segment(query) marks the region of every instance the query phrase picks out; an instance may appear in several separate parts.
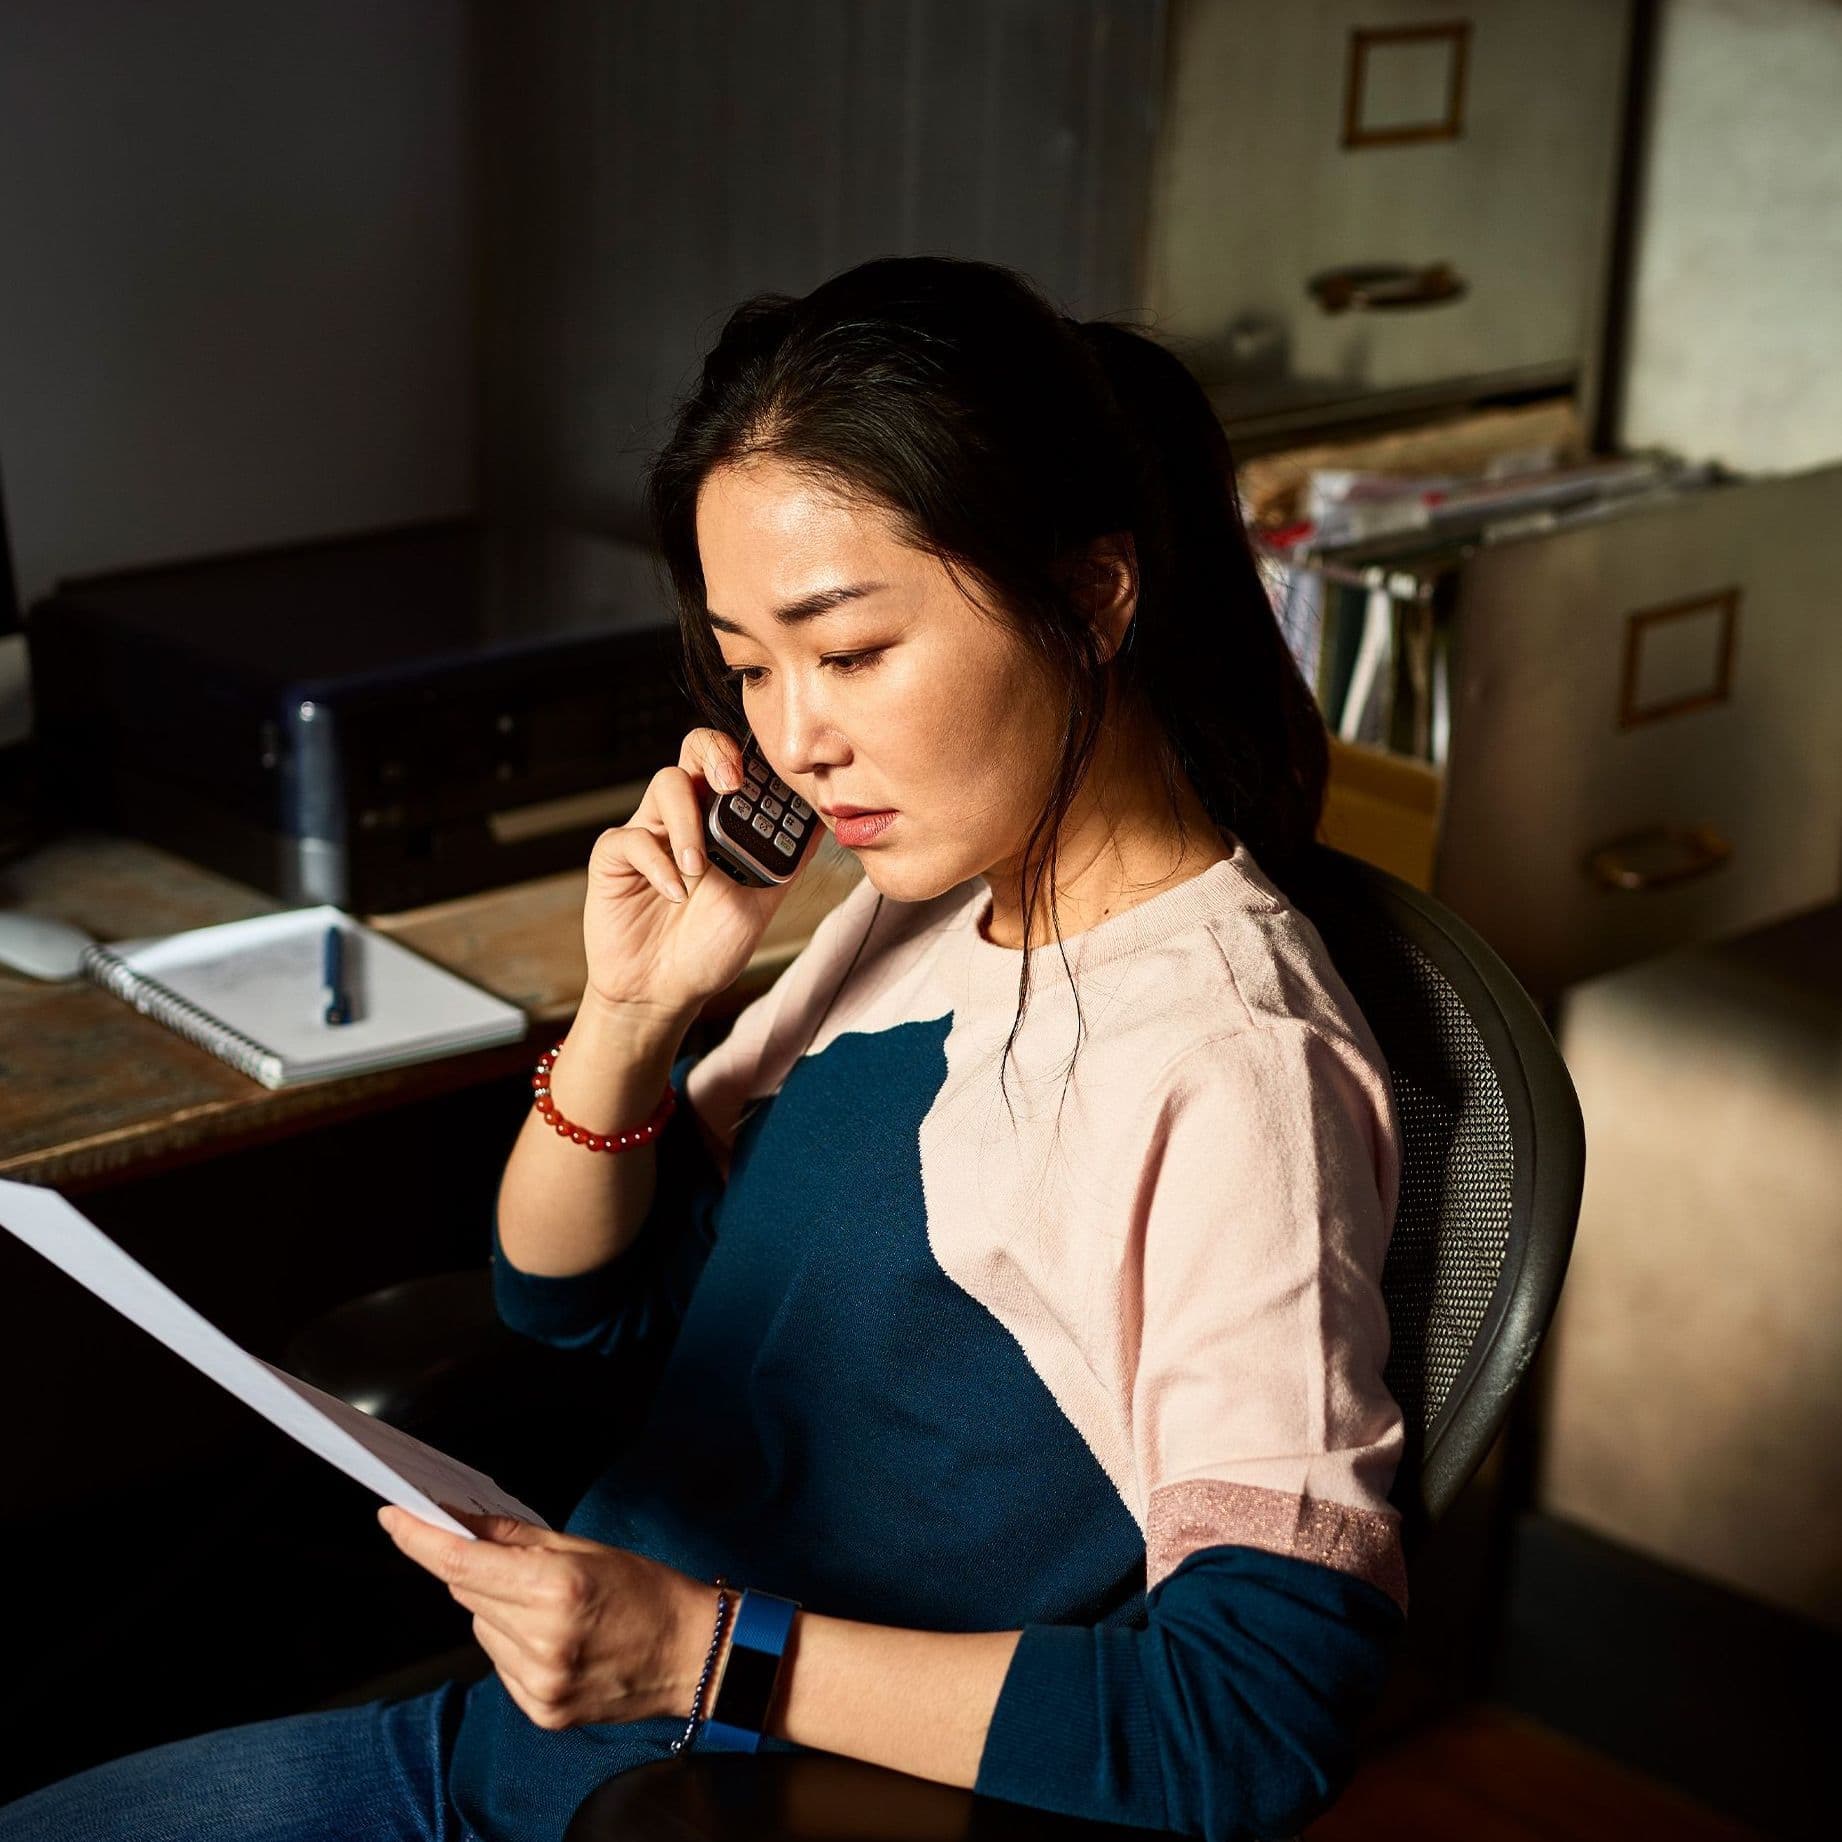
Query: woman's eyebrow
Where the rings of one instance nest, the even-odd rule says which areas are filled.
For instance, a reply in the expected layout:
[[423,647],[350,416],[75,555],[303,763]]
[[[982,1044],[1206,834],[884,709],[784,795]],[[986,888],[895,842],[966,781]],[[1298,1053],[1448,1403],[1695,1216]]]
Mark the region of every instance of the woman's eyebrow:
[[[808,594],[773,611],[773,619],[781,626],[793,626],[815,618],[847,602],[879,592],[889,586],[882,582],[867,582],[850,585],[841,585]],[[711,610],[707,611],[711,625],[720,631],[751,638],[745,628]]]

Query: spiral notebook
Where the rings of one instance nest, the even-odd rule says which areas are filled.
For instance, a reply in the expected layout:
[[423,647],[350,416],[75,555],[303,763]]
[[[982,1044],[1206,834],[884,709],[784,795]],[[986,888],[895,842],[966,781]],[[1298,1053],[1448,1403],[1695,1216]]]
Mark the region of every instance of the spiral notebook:
[[[270,1089],[365,1072],[522,1039],[528,1027],[524,1012],[328,904],[206,927],[159,939],[90,946],[82,956],[83,974]],[[345,982],[352,1001],[352,1021],[339,1025],[325,1024],[322,991],[323,947],[329,925],[342,931]]]

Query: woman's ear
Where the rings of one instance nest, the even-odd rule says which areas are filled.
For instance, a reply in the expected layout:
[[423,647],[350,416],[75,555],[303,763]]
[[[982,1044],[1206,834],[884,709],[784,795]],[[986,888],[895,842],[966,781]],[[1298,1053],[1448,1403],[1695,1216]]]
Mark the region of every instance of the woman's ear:
[[1095,539],[1074,563],[1069,574],[1070,591],[1095,630],[1103,663],[1111,661],[1120,647],[1136,611],[1138,585],[1135,540],[1129,531]]

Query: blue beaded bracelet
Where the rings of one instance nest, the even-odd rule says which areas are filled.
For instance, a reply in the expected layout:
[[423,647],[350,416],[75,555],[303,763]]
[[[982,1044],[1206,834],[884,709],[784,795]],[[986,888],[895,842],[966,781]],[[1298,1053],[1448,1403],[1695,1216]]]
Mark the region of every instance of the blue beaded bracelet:
[[699,1724],[705,1691],[720,1647],[728,1601],[728,1582],[719,1575],[715,1583],[717,1594],[717,1611],[714,1630],[705,1661],[693,1694],[692,1708],[684,1733],[670,1743],[671,1754],[679,1755],[691,1744]]

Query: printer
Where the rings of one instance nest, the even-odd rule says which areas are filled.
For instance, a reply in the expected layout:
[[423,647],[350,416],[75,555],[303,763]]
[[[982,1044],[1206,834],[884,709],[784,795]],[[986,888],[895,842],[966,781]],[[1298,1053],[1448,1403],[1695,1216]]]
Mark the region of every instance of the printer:
[[632,816],[653,773],[677,760],[683,735],[696,721],[683,681],[677,619],[661,557],[643,544],[571,530],[502,528],[457,521],[65,581],[26,618],[43,797],[58,820],[133,834],[294,903],[331,902],[361,914],[398,910],[584,864],[598,832]]

